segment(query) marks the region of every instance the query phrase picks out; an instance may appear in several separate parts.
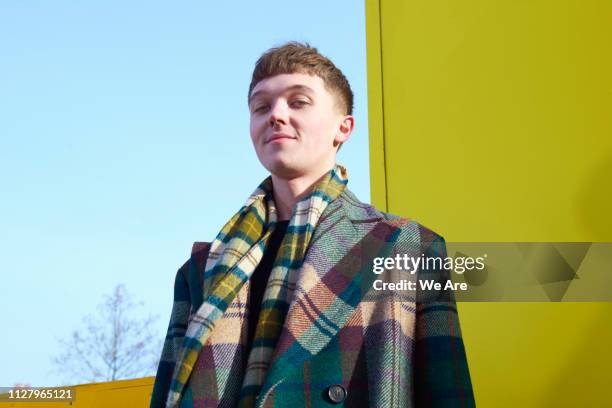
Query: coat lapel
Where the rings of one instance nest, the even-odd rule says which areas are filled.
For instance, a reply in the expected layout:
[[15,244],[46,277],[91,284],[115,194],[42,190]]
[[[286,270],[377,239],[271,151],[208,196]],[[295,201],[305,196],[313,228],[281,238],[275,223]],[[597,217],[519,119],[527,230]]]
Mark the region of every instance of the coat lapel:
[[[321,218],[314,234],[300,272],[286,318],[267,373],[265,382],[260,392],[259,406],[283,379],[289,370],[302,367],[305,361],[311,358],[324,348],[346,323],[362,299],[373,278],[371,259],[376,256],[388,256],[400,229],[391,222],[381,222],[383,218],[368,218],[366,212],[352,212],[347,210],[346,199],[342,196],[327,207]],[[357,223],[364,225],[370,222],[371,228],[356,228]],[[356,199],[350,192],[350,198]]]

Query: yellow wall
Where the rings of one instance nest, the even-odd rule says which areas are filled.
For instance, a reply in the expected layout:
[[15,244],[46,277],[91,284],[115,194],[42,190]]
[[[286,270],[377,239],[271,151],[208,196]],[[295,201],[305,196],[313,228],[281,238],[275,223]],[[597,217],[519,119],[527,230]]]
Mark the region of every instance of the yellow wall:
[[[612,241],[612,1],[479,0],[456,1],[366,0],[372,203],[391,212],[412,218],[442,234],[449,241]],[[608,386],[610,379],[612,332],[610,303],[461,303],[459,309],[477,403],[481,407],[521,406],[525,407],[600,406],[609,405]]]
[[115,408],[127,408],[148,407],[151,395],[154,377],[146,377],[132,380],[125,380],[110,382],[77,385],[72,387],[75,391],[75,398],[72,403],[64,402],[55,402],[51,403],[47,402],[20,402],[14,403],[0,402],[0,408],[8,407],[25,408],[69,407],[78,408],[90,408],[94,407]]

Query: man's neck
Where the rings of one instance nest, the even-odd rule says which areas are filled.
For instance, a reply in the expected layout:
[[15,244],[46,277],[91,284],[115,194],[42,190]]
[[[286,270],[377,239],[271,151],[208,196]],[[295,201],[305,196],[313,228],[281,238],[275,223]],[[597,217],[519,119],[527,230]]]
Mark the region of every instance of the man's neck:
[[306,176],[288,180],[272,175],[273,189],[274,197],[279,221],[288,220],[292,217],[292,210],[295,204],[311,192],[319,181],[327,174],[329,170],[319,175]]

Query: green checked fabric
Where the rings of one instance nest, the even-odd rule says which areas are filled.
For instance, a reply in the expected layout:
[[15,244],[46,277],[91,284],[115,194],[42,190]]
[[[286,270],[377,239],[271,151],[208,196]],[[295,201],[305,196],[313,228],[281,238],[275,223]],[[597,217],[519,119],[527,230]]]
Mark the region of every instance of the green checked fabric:
[[[269,302],[284,320],[277,340],[269,341],[264,337],[260,343],[274,348],[270,361],[265,363],[263,348],[255,348],[249,355],[234,343],[246,341],[248,328],[245,324],[249,306],[249,280],[244,283],[232,301],[213,296],[221,282],[207,265],[209,256],[219,258],[225,251],[211,251],[209,242],[195,242],[190,257],[176,273],[173,308],[150,402],[150,408],[165,408],[171,392],[170,406],[213,408],[248,406],[253,398],[249,379],[265,374],[264,383],[257,393],[254,408],[384,407],[399,408],[432,407],[475,407],[474,395],[454,297],[441,291],[438,296],[416,296],[417,302],[391,292],[381,293],[372,289],[372,281],[381,276],[372,273],[375,258],[403,256],[446,257],[445,241],[441,236],[414,220],[383,212],[357,198],[347,187],[327,205],[316,223],[298,272],[291,273],[276,282],[272,275],[267,286],[292,293],[288,307],[281,301]],[[442,284],[451,278],[449,270],[436,268],[408,275],[396,269],[388,272],[414,282],[418,279],[433,279]],[[226,310],[215,321],[205,317],[204,310],[214,311],[217,307]],[[344,401],[330,400],[331,391],[344,389]],[[201,350],[195,360],[185,360],[198,346]],[[199,330],[208,334],[201,344],[195,335]],[[243,273],[233,268],[228,274]]]
[[296,204],[286,233],[273,266],[263,300],[252,349],[247,356],[245,348],[248,313],[248,281],[262,258],[270,236],[276,225],[277,213],[272,194],[272,182],[270,177],[263,181],[240,210],[227,222],[211,245],[203,275],[203,302],[191,317],[173,374],[166,406],[194,406],[194,399],[200,406],[232,406],[253,407],[261,389],[291,301],[298,271],[301,267],[313,233],[321,215],[329,204],[342,194],[348,180],[346,169],[338,164],[322,180],[309,195]]

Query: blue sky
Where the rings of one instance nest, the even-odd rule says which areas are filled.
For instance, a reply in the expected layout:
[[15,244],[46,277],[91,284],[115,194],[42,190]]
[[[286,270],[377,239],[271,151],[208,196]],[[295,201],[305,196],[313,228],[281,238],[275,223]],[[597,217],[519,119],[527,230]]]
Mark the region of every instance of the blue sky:
[[193,241],[209,241],[267,174],[257,160],[249,140],[246,96],[254,62],[264,50],[289,40],[308,41],[333,60],[348,78],[355,94],[356,131],[340,152],[338,160],[349,168],[349,186],[363,201],[370,202],[368,157],[365,28],[363,1],[256,2],[137,2],[3,1],[0,5],[0,262],[2,276],[3,335],[0,339],[0,387],[23,383],[41,386],[58,384],[49,360],[60,351],[56,338],[67,337],[118,283],[122,283],[151,312],[160,316],[157,331],[163,338],[170,313],[174,274],[188,256]]

